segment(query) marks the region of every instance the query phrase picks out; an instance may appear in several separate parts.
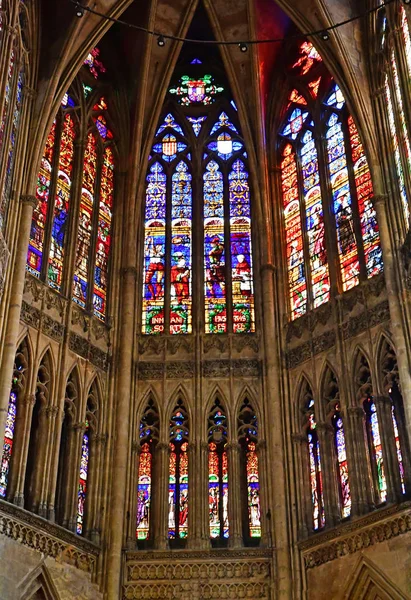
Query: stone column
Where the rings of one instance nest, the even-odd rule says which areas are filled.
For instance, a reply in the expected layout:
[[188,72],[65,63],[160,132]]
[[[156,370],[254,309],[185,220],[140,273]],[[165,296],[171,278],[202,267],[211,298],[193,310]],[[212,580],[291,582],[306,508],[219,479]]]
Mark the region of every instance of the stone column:
[[392,404],[390,396],[374,396],[373,398],[377,411],[383,455],[385,475],[387,484],[387,502],[394,503],[400,501],[402,496],[401,483],[397,454],[392,416]]
[[299,497],[299,504],[300,510],[298,516],[298,522],[299,538],[304,539],[313,531],[313,514],[310,483],[310,474],[308,450],[307,446],[308,442],[306,436],[301,434],[295,434],[291,437],[297,449],[295,462],[296,462],[298,473],[298,486],[297,493]]
[[122,557],[124,524],[125,520],[127,485],[127,468],[129,456],[129,433],[131,398],[131,388],[133,364],[135,302],[135,293],[137,270],[133,267],[122,269],[121,296],[121,321],[119,335],[119,343],[116,384],[114,396],[116,400],[113,407],[114,419],[113,436],[114,434],[115,449],[112,466],[109,526],[110,530],[107,555],[107,600],[118,600],[122,582]]
[[268,467],[266,459],[266,451],[267,445],[265,440],[260,440],[256,446],[256,450],[258,458],[258,468],[260,491],[260,511],[261,533],[261,544],[266,547],[272,546],[272,532],[270,531],[271,525],[270,521],[271,517],[267,518],[268,510],[269,506],[268,501]]
[[326,527],[333,527],[341,521],[341,513],[339,504],[338,482],[336,468],[336,463],[334,439],[334,430],[331,424],[323,422],[317,424],[317,433],[320,446],[322,469],[323,490],[325,518]]
[[194,442],[190,442],[188,446],[188,503],[189,507],[188,514],[188,534],[187,547],[192,549],[198,548],[198,529],[197,525],[199,517],[198,488],[198,469],[199,465],[197,461],[197,444]]
[[11,471],[11,479],[9,483],[10,491],[12,501],[16,506],[24,507],[24,484],[27,447],[28,447],[31,422],[31,417],[36,398],[35,394],[29,393],[23,399],[18,407],[15,433],[16,431],[15,439],[13,445],[13,467]]
[[168,485],[169,463],[169,446],[165,443],[160,443],[156,445],[155,453],[156,469],[157,473],[156,480],[153,485],[153,497],[155,497],[155,502],[153,508],[154,538],[154,544],[156,549],[163,550],[167,548],[168,544]]
[[390,225],[387,214],[387,196],[383,195],[379,195],[374,198],[374,203],[376,210],[380,233],[381,244],[383,252],[385,277],[389,307],[391,320],[392,334],[396,352],[397,359],[406,420],[405,427],[407,434],[409,447],[411,447],[411,397],[410,346],[410,340],[406,338],[404,332],[409,329],[406,325],[407,317],[407,296],[405,291],[402,293],[398,290],[397,279],[398,274],[390,234]]
[[243,507],[242,502],[242,492],[243,494],[242,485],[240,463],[240,456],[241,446],[235,441],[227,445],[228,470],[229,490],[228,501],[229,523],[229,547],[238,548],[243,545],[242,524]]
[[[199,542],[202,549],[211,548],[209,518],[209,495],[208,486],[209,482],[208,461],[208,455],[209,449],[207,441],[200,444],[199,470],[200,468],[199,489],[199,498],[200,502],[199,507],[200,514],[198,515],[199,527]],[[229,495],[231,488],[231,484],[229,479]]]
[[28,243],[34,207],[38,204],[35,196],[27,195],[21,197],[21,212],[19,230],[16,246],[14,261],[14,269],[11,281],[11,288],[9,310],[8,310],[4,344],[0,372],[0,431],[2,440],[8,409],[9,399],[16,347],[19,331],[20,316],[23,296],[26,263]]
[[86,535],[95,543],[100,544],[101,524],[101,499],[102,495],[101,488],[102,484],[105,449],[107,442],[107,435],[104,434],[92,436],[90,446],[90,454],[89,471],[90,475],[89,492],[86,498],[85,519]]
[[347,427],[345,427],[345,432],[347,447],[349,451],[348,461],[350,481],[350,487],[352,499],[352,516],[359,516],[365,514],[375,506],[375,500],[373,492],[370,485],[370,472],[365,435],[364,422],[364,412],[362,407],[349,407],[347,410]]
[[273,519],[275,538],[277,578],[277,600],[287,600],[291,598],[292,592],[291,551],[289,537],[289,514],[287,508],[287,480],[285,468],[286,456],[284,441],[282,400],[284,396],[281,384],[282,373],[280,361],[279,328],[275,299],[277,295],[274,282],[275,266],[269,263],[261,266],[261,280],[263,315],[262,323],[263,331],[265,366],[264,389],[264,399],[266,406],[265,417],[268,429],[269,424],[270,438],[266,438],[269,444],[267,451],[272,473],[272,480],[276,483],[270,499],[271,504],[270,508]]
[[[139,441],[133,441],[131,449],[132,451],[131,456],[130,479],[131,483],[130,488],[130,493],[128,505],[130,510],[127,514],[127,548],[131,550],[135,549],[136,545],[136,526],[137,504],[138,478],[139,468],[141,453],[141,445]],[[154,501],[157,496],[157,481],[153,479],[155,476],[152,469],[151,495],[150,516],[150,538],[154,537],[152,528],[157,520],[155,514]],[[152,463],[155,469],[154,455]]]

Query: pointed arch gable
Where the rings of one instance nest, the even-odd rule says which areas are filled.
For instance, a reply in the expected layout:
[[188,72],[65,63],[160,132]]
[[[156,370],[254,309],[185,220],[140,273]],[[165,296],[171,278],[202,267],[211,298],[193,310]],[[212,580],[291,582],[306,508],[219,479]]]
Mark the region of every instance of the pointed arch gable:
[[160,422],[162,422],[164,417],[163,412],[161,408],[161,404],[158,393],[156,391],[153,386],[149,386],[149,388],[147,389],[139,400],[136,407],[136,424],[140,423],[142,417],[151,399],[159,417]]
[[193,413],[193,408],[192,404],[190,400],[190,395],[187,389],[183,383],[179,383],[172,393],[167,403],[166,414],[168,419],[170,418],[177,402],[181,399],[187,412],[189,423],[192,423]]
[[296,386],[295,385],[294,403],[297,409],[301,407],[301,403],[303,399],[302,397],[304,394],[306,389],[309,388],[314,396],[315,394],[315,389],[312,381],[308,374],[303,371],[299,375]]
[[[361,401],[365,395],[372,391],[375,386],[373,381],[372,366],[372,362],[369,355],[365,350],[361,344],[358,344],[353,352],[352,367],[352,375],[351,380],[354,392],[354,397],[357,401]],[[370,375],[368,383],[362,380],[362,373],[366,367],[368,368]]]
[[334,374],[338,384],[339,380],[339,376],[337,372],[337,369],[331,362],[328,358],[326,358],[321,368],[319,380],[319,390],[320,398],[322,398],[324,394],[324,389],[327,382],[327,378],[330,373]]
[[395,347],[390,335],[385,330],[379,333],[379,338],[376,345],[377,349],[375,355],[375,369],[377,384],[380,392],[384,394],[389,393],[389,389],[390,389],[394,379],[397,379],[399,385],[398,364],[397,367],[396,373],[392,373],[392,377],[387,371],[387,364],[383,364],[387,362],[388,354],[391,354],[392,361],[397,362],[397,355]]
[[343,600],[359,600],[370,597],[377,597],[381,600],[406,600],[407,596],[403,594],[393,581],[372,561],[367,556],[361,556],[358,560],[356,565],[352,570],[351,576],[348,577],[348,583],[343,596]]
[[61,600],[50,573],[43,559],[37,567],[28,573],[24,579],[17,585],[17,591],[19,600],[30,600],[37,592],[41,592],[46,600]]
[[229,408],[228,398],[221,385],[217,381],[214,385],[212,389],[208,394],[207,402],[206,402],[204,410],[204,414],[208,414],[209,411],[213,405],[213,404],[217,398],[222,402],[226,410],[229,411],[230,407]]
[[235,418],[237,419],[241,407],[246,399],[247,399],[252,406],[257,415],[259,423],[263,422],[262,421],[262,406],[261,406],[256,393],[247,383],[241,390],[237,398],[235,405]]

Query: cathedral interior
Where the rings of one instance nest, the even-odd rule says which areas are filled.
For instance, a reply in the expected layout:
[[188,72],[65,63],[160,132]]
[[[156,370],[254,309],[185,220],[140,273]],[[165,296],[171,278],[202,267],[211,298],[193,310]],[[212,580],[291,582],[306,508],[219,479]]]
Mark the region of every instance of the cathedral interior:
[[0,600],[405,600],[411,598],[411,2],[401,0],[0,0],[0,429],[2,437],[0,472]]

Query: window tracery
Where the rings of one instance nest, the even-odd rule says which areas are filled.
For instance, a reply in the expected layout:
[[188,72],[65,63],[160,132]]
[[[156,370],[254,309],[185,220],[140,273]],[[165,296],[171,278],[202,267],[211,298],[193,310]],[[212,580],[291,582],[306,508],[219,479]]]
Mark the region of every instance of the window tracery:
[[[212,76],[200,75],[201,61],[196,64],[197,77],[184,76],[178,86],[170,89],[170,94],[178,99],[177,105],[170,99],[167,112],[160,122],[149,159],[148,173],[146,178],[142,318],[142,334],[188,334],[193,332],[194,296],[199,296],[195,283],[199,278],[203,280],[204,295],[198,297],[198,306],[204,306],[204,329],[206,333],[249,333],[255,331],[251,227],[251,205],[249,175],[247,169],[247,156],[233,107],[222,97],[223,87],[213,83]],[[193,256],[202,252],[205,260],[203,273],[199,272]],[[199,176],[202,180],[202,191],[194,183]],[[195,232],[203,230],[202,240]]]
[[[295,319],[330,300],[333,288],[347,291],[361,281],[378,274],[383,269],[377,221],[372,202],[372,182],[365,154],[354,120],[348,112],[343,94],[328,73],[318,53],[310,42],[303,42],[299,49],[300,55],[288,71],[291,89],[280,134],[279,146],[289,293],[290,318]],[[339,259],[339,268],[335,269],[331,258],[336,253]],[[329,216],[328,204],[333,208]]]

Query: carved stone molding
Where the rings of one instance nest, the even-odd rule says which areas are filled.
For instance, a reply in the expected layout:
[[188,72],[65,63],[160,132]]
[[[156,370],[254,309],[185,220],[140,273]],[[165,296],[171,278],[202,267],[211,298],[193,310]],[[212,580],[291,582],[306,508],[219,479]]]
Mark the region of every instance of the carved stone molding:
[[32,297],[35,302],[43,299],[45,291],[45,287],[37,278],[33,276],[28,273],[26,273],[24,288],[24,293],[29,293]]
[[60,342],[63,338],[64,334],[64,329],[65,331],[64,325],[56,321],[47,315],[43,315],[41,328],[43,333],[44,333],[56,341]]
[[93,345],[86,339],[79,335],[71,331],[69,338],[69,349],[75,353],[89,361],[103,371],[107,372],[110,366],[110,357],[108,353]]
[[242,334],[233,336],[233,341],[236,352],[240,352],[246,348],[249,348],[258,354],[259,348],[259,339],[257,335],[253,334]]
[[204,361],[202,365],[203,376],[208,377],[228,377],[230,374],[230,360],[210,360],[208,361]]
[[99,547],[88,541],[38,516],[28,512],[0,499],[0,534],[1,534],[35,550],[42,554],[73,565],[82,570],[93,573],[100,551]]
[[328,532],[318,534],[314,539],[310,539],[300,543],[299,547],[302,552],[306,569],[313,568],[347,555],[359,552],[368,547],[388,540],[411,531],[411,501],[399,506],[395,506],[372,513],[354,522],[342,525]]
[[149,353],[158,355],[164,351],[166,342],[165,337],[141,336],[139,339],[139,354]]
[[194,362],[188,361],[176,361],[174,362],[170,362],[166,364],[166,377],[171,379],[190,378],[194,376],[195,371],[195,367]]
[[234,378],[249,377],[259,377],[262,370],[260,361],[253,359],[248,360],[244,359],[240,359],[231,361],[233,372]]
[[203,338],[203,347],[204,353],[208,353],[210,351],[214,349],[218,350],[221,353],[228,352],[229,348],[229,339],[227,335],[205,335]]
[[163,378],[164,374],[164,364],[157,362],[140,362],[138,365],[138,376],[140,380],[158,380]]
[[21,318],[26,324],[35,328],[39,328],[41,319],[41,311],[33,306],[29,305],[27,302],[23,301],[21,311]]
[[37,207],[38,204],[38,200],[36,196],[32,195],[21,195],[20,200],[21,198],[21,203],[23,204],[32,206],[33,210]]
[[247,551],[206,551],[178,552],[177,556],[167,552],[127,553],[123,598],[128,600],[146,598],[161,600],[180,598],[219,600],[223,598],[248,598],[264,600],[270,598],[270,554],[266,551],[248,549]]
[[176,354],[180,350],[187,352],[193,352],[194,348],[194,336],[169,336],[166,341],[166,345],[167,351],[172,354]]

